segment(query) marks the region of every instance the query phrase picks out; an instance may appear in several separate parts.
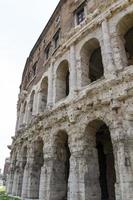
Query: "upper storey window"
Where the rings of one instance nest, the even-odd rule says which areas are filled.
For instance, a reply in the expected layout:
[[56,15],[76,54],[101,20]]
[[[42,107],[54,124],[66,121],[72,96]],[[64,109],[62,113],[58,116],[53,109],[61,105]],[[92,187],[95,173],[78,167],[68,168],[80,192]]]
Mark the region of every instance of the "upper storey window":
[[50,48],[51,44],[49,43],[46,48],[45,51],[45,55],[46,61],[49,57],[50,53]]
[[37,61],[33,66],[32,68],[33,74],[34,77],[36,75],[36,71],[37,67],[36,68],[37,63]]
[[83,8],[76,13],[77,22],[78,26],[83,20],[84,22],[85,17],[84,8]]
[[53,38],[54,42],[54,47],[55,49],[59,47],[60,34],[60,30],[58,30]]
[[84,21],[85,17],[85,8],[84,4],[83,4],[79,6],[75,12],[75,24],[78,25],[82,23]]

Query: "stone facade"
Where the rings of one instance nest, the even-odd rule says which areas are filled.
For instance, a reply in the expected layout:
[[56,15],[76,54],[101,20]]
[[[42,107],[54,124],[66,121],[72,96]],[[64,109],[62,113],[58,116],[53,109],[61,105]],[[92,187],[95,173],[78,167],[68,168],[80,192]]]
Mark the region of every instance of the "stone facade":
[[5,161],[3,173],[3,182],[6,187],[7,185],[7,181],[9,173],[10,162],[10,158],[6,158]]
[[22,199],[57,200],[133,200],[133,0],[109,0],[105,1],[101,0],[61,0],[32,50],[26,62],[21,83],[17,109],[17,115],[16,132],[11,146],[10,169],[7,192],[12,195],[21,197]]

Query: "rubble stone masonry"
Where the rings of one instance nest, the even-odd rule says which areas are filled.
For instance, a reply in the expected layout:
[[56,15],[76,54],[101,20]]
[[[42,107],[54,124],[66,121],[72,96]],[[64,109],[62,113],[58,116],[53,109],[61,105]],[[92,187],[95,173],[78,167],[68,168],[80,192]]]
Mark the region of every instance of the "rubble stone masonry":
[[60,0],[54,12],[29,55],[26,62],[22,77],[17,107],[17,119],[15,135],[11,144],[10,170],[7,190],[8,194],[21,197],[24,200],[133,200],[133,0]]

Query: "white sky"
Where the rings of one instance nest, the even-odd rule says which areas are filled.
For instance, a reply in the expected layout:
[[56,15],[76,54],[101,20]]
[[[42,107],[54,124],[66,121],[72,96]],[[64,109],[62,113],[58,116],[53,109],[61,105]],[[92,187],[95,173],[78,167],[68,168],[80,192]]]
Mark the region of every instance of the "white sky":
[[15,135],[16,111],[16,105],[19,91],[19,87],[21,80],[22,73],[26,59],[29,55],[30,51],[41,33],[44,27],[51,15],[59,1],[60,0],[48,0],[50,1],[44,0],[0,0],[0,168],[3,168],[4,162],[6,157],[9,156],[9,151],[7,145],[11,144],[11,136]]

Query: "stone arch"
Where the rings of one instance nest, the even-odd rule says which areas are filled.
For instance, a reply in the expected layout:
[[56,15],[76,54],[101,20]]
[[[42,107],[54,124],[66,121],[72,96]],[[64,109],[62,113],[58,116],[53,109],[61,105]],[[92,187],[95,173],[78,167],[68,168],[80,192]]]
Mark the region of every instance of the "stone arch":
[[117,25],[117,30],[121,41],[120,45],[121,43],[121,47],[123,50],[123,55],[121,56],[124,56],[126,60],[127,65],[133,65],[133,19],[132,21],[133,17],[133,12],[131,13],[129,13],[124,16],[120,20]]
[[68,143],[68,135],[66,131],[62,130],[60,130],[56,135],[54,141],[54,145],[57,159],[56,162],[56,170],[54,176],[56,181],[55,184],[55,192],[57,188],[58,194],[58,200],[67,199],[68,193],[68,181],[69,177],[70,163],[70,151]]
[[40,96],[39,99],[40,99],[39,104],[39,110],[40,112],[44,112],[44,110],[45,110],[47,105],[48,91],[48,77],[44,77],[41,83],[40,87],[39,96]]
[[39,199],[39,195],[40,181],[41,169],[43,165],[44,161],[43,153],[43,149],[44,143],[42,138],[40,137],[39,137],[33,142],[32,147],[32,154],[34,155],[31,155],[32,159],[31,164],[32,164],[30,173],[28,174],[30,174],[28,183],[29,189],[28,198],[35,199]]
[[67,60],[63,60],[59,65],[56,72],[56,102],[68,96],[70,91],[70,82],[69,84],[70,80],[69,82],[70,77],[69,79],[70,74],[69,69],[69,64]]
[[[93,196],[95,196],[95,200],[104,199],[116,200],[115,199],[115,187],[116,177],[114,160],[114,156],[112,142],[109,128],[104,121],[97,119],[98,120],[94,120],[89,123],[85,130],[86,144],[88,151],[88,169],[86,175],[85,185],[86,195],[93,199]],[[89,184],[94,185],[90,188]]]
[[104,74],[104,69],[102,60],[101,51],[100,43],[99,43],[98,39],[94,38],[93,38],[89,40],[82,46],[80,53],[81,60],[82,74],[82,86],[88,85],[89,83],[97,80],[101,78]]
[[34,100],[35,96],[35,90],[33,90],[30,96],[30,99],[28,105],[28,121],[31,121],[33,113]]

